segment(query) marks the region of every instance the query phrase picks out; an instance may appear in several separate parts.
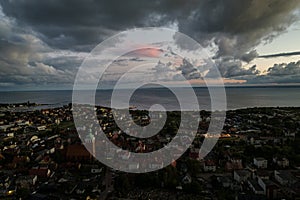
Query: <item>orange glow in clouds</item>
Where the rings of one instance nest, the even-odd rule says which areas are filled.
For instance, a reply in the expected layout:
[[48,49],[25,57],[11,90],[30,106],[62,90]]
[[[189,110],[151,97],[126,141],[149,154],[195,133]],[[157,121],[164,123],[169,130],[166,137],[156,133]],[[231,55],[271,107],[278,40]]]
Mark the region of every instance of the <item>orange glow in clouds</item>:
[[133,54],[134,56],[145,57],[151,57],[155,58],[160,57],[162,52],[164,51],[162,50],[157,48],[149,47],[144,47],[146,48],[142,48],[132,52],[133,53],[129,53],[132,55]]

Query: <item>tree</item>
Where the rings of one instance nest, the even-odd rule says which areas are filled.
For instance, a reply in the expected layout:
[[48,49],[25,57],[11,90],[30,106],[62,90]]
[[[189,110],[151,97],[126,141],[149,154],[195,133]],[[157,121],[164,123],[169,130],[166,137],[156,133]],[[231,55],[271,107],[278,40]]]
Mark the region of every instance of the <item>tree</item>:
[[191,159],[190,158],[187,162],[188,168],[191,174],[194,175],[195,175],[201,172],[201,166],[199,161]]
[[201,192],[203,189],[201,185],[196,181],[192,181],[191,183],[183,185],[183,190],[188,193],[198,194],[201,193]]
[[30,194],[30,190],[26,188],[18,188],[17,193],[17,197],[21,199],[27,199],[28,198]]
[[177,169],[171,166],[169,166],[165,168],[165,172],[163,177],[163,181],[164,181],[166,187],[170,188],[174,188],[179,185],[178,176]]
[[116,190],[121,193],[122,196],[127,196],[128,194],[129,189],[130,191],[131,185],[128,178],[127,174],[124,174],[120,175],[120,176],[116,178],[115,185]]

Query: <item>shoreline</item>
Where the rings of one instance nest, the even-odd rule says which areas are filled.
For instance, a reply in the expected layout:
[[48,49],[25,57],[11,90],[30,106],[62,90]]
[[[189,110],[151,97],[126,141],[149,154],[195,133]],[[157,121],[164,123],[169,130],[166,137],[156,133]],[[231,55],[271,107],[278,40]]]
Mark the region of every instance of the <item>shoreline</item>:
[[[31,102],[27,101],[29,102],[17,103],[0,103],[0,112],[26,112],[38,110],[42,110],[53,109],[62,108],[68,106],[72,104],[71,102],[66,104],[42,104]],[[199,109],[199,111],[216,112],[223,112],[234,111],[243,110],[264,109],[300,109],[300,106],[256,106],[254,107],[244,107],[233,109],[228,109],[224,111],[217,110],[213,111],[204,109]],[[141,111],[149,111],[146,109],[139,109],[136,105],[135,107],[134,105],[129,107],[128,110]],[[110,107],[106,106],[99,105],[95,105],[95,107],[100,108],[112,109]],[[180,111],[182,110],[165,110],[168,112],[182,112]],[[182,111],[183,112],[196,112],[194,111]],[[121,108],[123,109],[118,109],[121,110],[126,110],[127,108]],[[83,106],[88,106],[87,104],[83,104]]]

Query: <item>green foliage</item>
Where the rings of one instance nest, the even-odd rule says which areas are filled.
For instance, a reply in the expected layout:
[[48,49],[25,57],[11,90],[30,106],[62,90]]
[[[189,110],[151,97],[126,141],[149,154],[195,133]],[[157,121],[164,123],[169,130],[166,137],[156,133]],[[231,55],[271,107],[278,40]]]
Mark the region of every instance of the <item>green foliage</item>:
[[17,191],[17,197],[23,199],[27,199],[28,198],[30,194],[30,190],[26,188],[19,188]]
[[160,187],[160,185],[161,181],[159,177],[159,173],[157,172],[153,172],[149,173],[137,174],[135,178],[135,183],[137,187],[144,187],[142,188],[151,187]]
[[187,161],[187,165],[190,173],[194,175],[195,175],[201,172],[201,166],[199,161],[197,160],[192,159],[188,159]]
[[128,192],[131,188],[132,187],[128,178],[128,175],[126,174],[122,174],[116,178],[115,183],[115,189],[120,193],[121,193],[122,196],[127,196]]
[[169,188],[176,188],[174,187],[178,186],[179,182],[178,180],[179,180],[178,176],[177,169],[171,166],[169,166],[165,168],[165,171],[163,177],[163,182],[164,182],[166,187]]
[[188,193],[199,194],[200,194],[203,189],[201,185],[201,184],[196,181],[192,181],[191,183],[183,185],[183,190]]

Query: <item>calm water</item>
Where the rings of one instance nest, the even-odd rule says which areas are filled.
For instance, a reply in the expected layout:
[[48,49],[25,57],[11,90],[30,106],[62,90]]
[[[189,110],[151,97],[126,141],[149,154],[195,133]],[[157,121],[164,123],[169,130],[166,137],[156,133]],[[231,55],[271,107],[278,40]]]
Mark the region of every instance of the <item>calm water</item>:
[[[227,102],[227,109],[234,109],[250,107],[276,107],[291,106],[300,107],[300,87],[281,86],[279,87],[230,87],[226,88]],[[72,90],[66,90],[64,91],[24,91],[4,92],[0,92],[0,103],[17,103],[30,101],[31,102],[35,102],[41,104],[52,104],[49,106],[54,107],[64,105],[70,103],[72,100]],[[173,93],[164,88],[150,88],[146,89],[140,89],[135,92],[131,99],[130,104],[136,106],[141,109],[146,109],[155,104],[161,104],[168,110],[175,110],[179,108],[178,102]],[[201,109],[210,109],[210,99],[208,91],[206,88],[195,88],[195,93],[197,96]],[[100,105],[106,106],[110,105],[111,90],[104,90],[96,92],[96,103]],[[185,88],[178,88],[177,91],[184,95]],[[125,95],[129,92],[126,90],[120,90],[121,95]],[[82,95],[84,100],[90,98],[86,95]],[[186,97],[187,104],[190,97]]]

